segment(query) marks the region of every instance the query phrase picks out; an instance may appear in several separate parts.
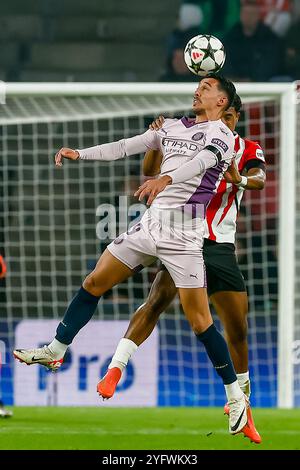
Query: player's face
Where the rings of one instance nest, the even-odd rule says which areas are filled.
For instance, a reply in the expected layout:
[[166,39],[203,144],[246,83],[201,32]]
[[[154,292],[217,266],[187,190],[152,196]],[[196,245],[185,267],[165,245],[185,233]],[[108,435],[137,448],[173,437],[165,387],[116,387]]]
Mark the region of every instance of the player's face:
[[222,120],[231,131],[234,131],[238,122],[240,115],[241,114],[237,112],[234,107],[230,107],[223,113]]
[[217,80],[213,78],[203,78],[200,82],[194,94],[193,105],[193,110],[197,116],[197,114],[201,114],[207,110],[211,110],[217,107],[218,108],[225,106],[228,100],[226,94],[219,89],[219,84]]

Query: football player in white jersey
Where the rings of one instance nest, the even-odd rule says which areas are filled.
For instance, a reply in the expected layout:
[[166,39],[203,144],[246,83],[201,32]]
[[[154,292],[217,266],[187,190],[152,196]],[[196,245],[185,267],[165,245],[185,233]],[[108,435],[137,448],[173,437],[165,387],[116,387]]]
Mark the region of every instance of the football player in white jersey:
[[[52,369],[58,368],[68,347],[81,328],[90,320],[96,309],[100,297],[109,289],[133,275],[137,267],[151,265],[158,257],[167,268],[176,286],[184,312],[197,338],[202,342],[215,369],[223,381],[229,406],[229,433],[234,434],[241,432],[247,433],[249,404],[239,385],[225,340],[214,326],[208,303],[205,272],[202,249],[205,226],[205,211],[224,173],[231,162],[234,149],[234,136],[221,119],[223,113],[231,104],[235,95],[235,88],[232,82],[219,75],[211,75],[202,80],[195,91],[193,109],[196,115],[195,121],[167,119],[163,129],[157,131],[149,130],[141,135],[111,143],[80,150],[63,148],[55,155],[56,166],[61,166],[64,159],[114,160],[149,150],[161,150],[163,157],[159,178],[145,182],[136,193],[139,198],[148,197],[147,203],[151,206],[138,224],[112,242],[101,256],[93,272],[88,275],[67,309],[63,319],[58,325],[55,338],[48,346],[29,350],[19,349],[14,351],[15,358],[28,364],[38,363]],[[131,341],[133,351],[137,346]]]
[[[223,324],[227,341],[240,386],[244,393],[250,398],[250,382],[248,366],[247,321],[248,303],[246,286],[238,265],[234,247],[236,228],[236,221],[242,197],[245,189],[259,190],[264,188],[265,180],[265,163],[263,151],[257,142],[242,138],[235,132],[235,158],[225,174],[207,208],[206,213],[206,226],[203,252],[206,269],[208,296]],[[139,346],[146,340],[153,330],[161,313],[165,311],[176,295],[177,291],[171,276],[162,264],[153,283],[147,301],[134,313],[123,339],[129,340]],[[108,373],[99,384],[98,390],[104,398],[110,398],[113,394],[121,375],[115,368],[124,370],[126,364],[119,362],[118,348],[110,364]],[[224,112],[222,120],[233,132],[238,122],[242,105],[240,97],[236,95],[231,107]],[[159,151],[150,151],[145,155],[143,171],[146,176],[154,176],[159,173],[162,157]],[[250,409],[248,418],[252,422],[251,438],[254,442],[261,443],[261,438],[255,428]],[[160,117],[153,123],[151,127],[158,129],[164,126],[164,118]],[[225,404],[225,411],[228,415],[228,406]],[[124,344],[122,339],[119,344]]]

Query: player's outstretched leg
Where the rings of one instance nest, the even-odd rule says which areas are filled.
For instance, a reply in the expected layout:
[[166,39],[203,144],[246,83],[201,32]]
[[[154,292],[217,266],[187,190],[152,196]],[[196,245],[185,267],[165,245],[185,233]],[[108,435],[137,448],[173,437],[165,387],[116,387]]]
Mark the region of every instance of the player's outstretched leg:
[[145,303],[137,309],[132,318],[124,337],[120,341],[111,362],[105,375],[99,382],[97,386],[97,391],[104,399],[108,399],[112,397],[121,378],[123,372],[130,358],[135,351],[148,337],[152,332],[158,320],[160,315],[169,305],[175,297],[177,290],[169,273],[165,270],[160,270],[157,274],[153,283],[148,297]]
[[198,339],[202,342],[211,361],[216,371],[223,381],[229,405],[229,433],[236,434],[242,431],[247,422],[247,401],[246,397],[240,389],[227,345],[224,339],[214,326],[209,308],[206,290],[205,288],[179,288],[180,299],[186,316],[192,328]]
[[[248,366],[247,320],[248,306],[247,292],[225,291],[221,291],[212,295],[210,299],[214,307],[224,326],[225,334],[230,353],[237,375],[238,382],[243,392],[248,398],[247,406],[248,424],[245,429],[245,433],[254,443],[261,443],[261,437],[256,429],[253,418],[250,406],[250,396],[251,390]],[[225,414],[229,415],[229,407],[227,402],[224,407]]]
[[248,366],[248,344],[247,339],[248,327],[247,323],[248,303],[247,292],[224,291],[220,291],[211,295],[210,299],[224,327],[226,340],[235,369],[240,387],[245,394],[250,398],[250,382]]
[[82,286],[69,305],[62,320],[57,327],[55,339],[49,345],[42,348],[28,349],[16,349],[13,354],[16,359],[29,365],[36,364],[40,364],[54,371],[60,367],[63,361],[64,354],[76,335],[89,321],[92,317],[97,307],[99,299],[104,293],[115,285],[125,280],[133,274],[133,271],[115,257],[107,250],[104,251],[98,262],[93,272],[88,275]]

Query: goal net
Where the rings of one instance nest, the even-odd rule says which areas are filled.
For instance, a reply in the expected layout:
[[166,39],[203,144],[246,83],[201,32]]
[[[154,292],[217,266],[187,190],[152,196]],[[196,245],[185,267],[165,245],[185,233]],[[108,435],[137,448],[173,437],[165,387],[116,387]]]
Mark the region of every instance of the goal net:
[[[109,242],[125,229],[145,209],[132,195],[143,179],[141,167],[142,154],[113,162],[66,162],[62,168],[55,168],[53,156],[60,147],[81,148],[116,140],[143,132],[156,115],[180,116],[189,114],[194,85],[146,84],[35,84],[11,85],[7,87],[6,104],[0,108],[1,192],[0,249],[6,260],[8,274],[0,283],[0,341],[2,357],[1,394],[6,404],[96,404],[98,399],[94,390],[99,377],[103,373],[118,341],[124,333],[131,314],[144,302],[156,272],[156,265],[145,269],[103,296],[92,322],[77,337],[60,372],[56,375],[45,373],[40,366],[27,368],[12,362],[11,351],[15,347],[39,347],[52,339],[58,319],[62,317],[68,303]],[[242,85],[238,87],[244,104],[238,130],[241,135],[259,142],[265,151],[267,163],[267,183],[264,191],[246,191],[239,216],[237,243],[237,254],[249,293],[249,349],[253,406],[291,406],[300,404],[300,288],[300,253],[295,240],[300,238],[299,180],[300,174],[299,161],[296,169],[295,134],[296,112],[290,112],[295,96],[292,85]],[[223,386],[184,317],[179,302],[175,301],[161,317],[154,335],[137,352],[119,387],[115,404],[122,405],[198,406],[222,406],[225,398]],[[295,189],[299,197],[295,205]]]

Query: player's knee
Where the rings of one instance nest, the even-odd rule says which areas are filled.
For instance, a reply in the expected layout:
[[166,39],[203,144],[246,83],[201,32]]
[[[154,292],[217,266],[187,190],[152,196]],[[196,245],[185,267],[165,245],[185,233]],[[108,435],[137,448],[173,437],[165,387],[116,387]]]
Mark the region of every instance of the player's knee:
[[202,325],[200,324],[192,324],[191,326],[192,330],[196,336],[197,336],[203,333],[204,329]]
[[199,314],[194,318],[189,320],[191,328],[195,335],[199,335],[201,334],[208,328],[207,323],[207,319],[206,319],[202,316]]
[[96,281],[96,277],[92,271],[85,279],[83,283],[83,285],[84,289],[88,291],[91,294],[97,296],[101,296],[105,291],[105,286],[97,280]]
[[247,340],[248,328],[247,320],[246,319],[236,324],[235,323],[234,328],[229,329],[231,330],[227,332],[227,335],[231,343],[236,345],[244,342]]

